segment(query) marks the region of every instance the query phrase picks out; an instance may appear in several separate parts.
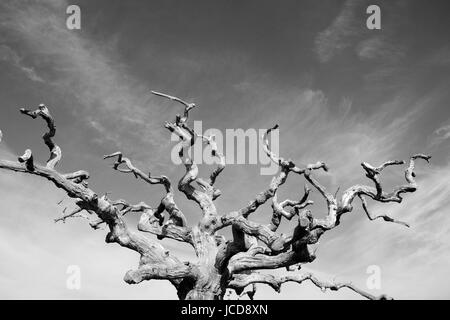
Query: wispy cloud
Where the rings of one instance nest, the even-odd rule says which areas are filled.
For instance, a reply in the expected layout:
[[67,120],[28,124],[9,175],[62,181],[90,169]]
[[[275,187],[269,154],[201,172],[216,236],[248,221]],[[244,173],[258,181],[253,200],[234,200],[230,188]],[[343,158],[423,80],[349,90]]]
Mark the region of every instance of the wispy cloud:
[[388,37],[384,36],[373,36],[358,43],[355,49],[357,54],[360,59],[365,60],[381,59],[386,62],[394,62],[404,56],[404,48],[398,44],[393,44]]
[[315,50],[318,56],[320,62],[327,62],[346,48],[351,45],[351,38],[357,34],[357,29],[355,29],[355,9],[358,5],[358,1],[352,0],[347,0],[344,4],[338,16],[334,19],[330,26],[318,34],[315,40]]
[[450,124],[448,124],[441,127],[440,127],[434,131],[431,141],[431,145],[434,146],[438,145],[449,139],[450,139]]
[[26,75],[27,78],[33,81],[40,82],[44,82],[44,80],[35,72],[34,68],[30,67],[27,67],[19,56],[14,50],[9,47],[5,45],[0,45],[0,61],[3,61],[11,64],[16,67],[22,72]]
[[[402,8],[402,4],[383,3],[383,12],[389,11],[393,18],[383,20],[382,28],[381,32],[368,30],[365,25],[366,13],[366,9],[370,2],[365,1],[346,0],[339,13],[327,28],[319,33],[315,39],[315,51],[320,62],[324,63],[329,61],[341,53],[346,49],[352,48],[360,60],[367,61],[376,62],[385,64],[389,63],[392,68],[392,63],[396,62],[404,56],[405,49],[401,41],[394,36],[397,31],[397,27],[404,17],[398,15]],[[388,69],[383,66],[385,72]]]

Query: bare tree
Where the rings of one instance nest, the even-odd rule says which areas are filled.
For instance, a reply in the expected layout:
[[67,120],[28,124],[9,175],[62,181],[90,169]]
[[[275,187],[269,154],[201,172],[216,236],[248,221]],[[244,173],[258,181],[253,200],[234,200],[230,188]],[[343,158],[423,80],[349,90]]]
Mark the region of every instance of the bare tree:
[[[196,105],[162,93],[151,92],[156,95],[178,102],[184,106],[183,115],[177,115],[175,121],[165,123],[165,128],[177,135],[183,142],[178,154],[187,170],[178,183],[178,190],[200,207],[199,222],[190,225],[175,201],[173,185],[167,176],[155,176],[143,172],[119,151],[103,158],[115,160],[113,168],[122,173],[129,174],[152,185],[162,185],[166,194],[155,208],[143,202],[133,205],[122,199],[113,201],[106,195],[101,196],[88,187],[89,173],[83,170],[67,173],[59,173],[55,167],[61,159],[61,148],[54,143],[55,129],[54,120],[46,106],[41,104],[35,112],[21,108],[20,112],[33,118],[41,117],[46,123],[49,130],[42,138],[50,150],[50,157],[45,166],[35,163],[32,152],[29,148],[16,162],[0,160],[0,168],[39,176],[50,180],[55,186],[64,190],[76,203],[77,209],[56,220],[60,221],[72,217],[83,217],[89,220],[91,226],[96,229],[104,224],[109,230],[106,239],[106,243],[115,243],[140,253],[140,260],[137,268],[126,273],[123,280],[130,284],[137,284],[145,280],[160,279],[169,280],[175,287],[180,299],[222,299],[227,289],[235,290],[239,294],[246,293],[253,298],[256,283],[266,283],[278,292],[283,283],[309,281],[323,290],[336,290],[347,288],[369,299],[388,299],[386,295],[374,296],[357,288],[350,283],[332,283],[319,280],[312,274],[299,271],[302,265],[312,262],[316,257],[313,249],[323,234],[339,226],[342,216],[352,211],[354,200],[359,199],[365,212],[370,220],[381,219],[409,227],[406,223],[394,219],[386,215],[372,217],[366,202],[367,198],[380,202],[402,202],[402,194],[417,191],[414,168],[416,159],[430,160],[430,155],[417,154],[411,157],[405,171],[406,184],[395,187],[391,192],[384,191],[380,181],[381,172],[389,166],[404,165],[404,161],[388,161],[377,167],[365,162],[361,164],[367,176],[376,186],[356,185],[345,190],[340,198],[326,190],[313,174],[317,170],[329,171],[324,161],[302,167],[273,153],[270,148],[268,137],[278,126],[268,129],[262,137],[266,154],[279,166],[279,172],[271,181],[267,189],[258,194],[248,204],[233,212],[219,213],[214,202],[222,193],[214,184],[225,167],[225,158],[218,150],[214,137],[200,135],[188,126],[189,113]],[[304,195],[298,200],[278,201],[277,191],[286,181],[290,173],[302,176],[326,200],[327,212],[325,219],[315,218],[307,207],[314,203],[308,199],[311,190],[305,186]],[[206,179],[199,176],[198,168],[188,151],[197,142],[207,144],[210,148],[212,156],[217,158],[217,165]],[[190,244],[196,253],[196,261],[182,261],[168,252],[157,240],[168,238]],[[250,215],[271,199],[273,212],[269,224],[260,224],[250,220]],[[283,217],[297,222],[291,236],[276,232]],[[124,215],[131,212],[141,214],[136,231],[130,228],[124,220]],[[230,226],[233,238],[228,240],[217,231]],[[271,275],[261,270],[284,268],[284,275]],[[247,292],[243,290],[250,285],[253,289]]]

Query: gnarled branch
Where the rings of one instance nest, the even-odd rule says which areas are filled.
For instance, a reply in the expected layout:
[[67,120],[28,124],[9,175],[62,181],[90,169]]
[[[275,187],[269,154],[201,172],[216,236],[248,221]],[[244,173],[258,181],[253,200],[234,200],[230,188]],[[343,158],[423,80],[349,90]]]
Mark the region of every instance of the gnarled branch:
[[46,164],[48,168],[52,169],[58,164],[61,159],[62,155],[60,147],[55,144],[52,139],[55,135],[56,131],[56,126],[55,126],[53,118],[50,113],[48,109],[44,104],[40,104],[37,110],[32,111],[22,108],[21,107],[20,112],[31,117],[35,119],[39,116],[45,120],[49,129],[49,131],[43,135],[43,139],[50,151],[50,157]]
[[[311,190],[305,185],[305,191],[303,197],[299,201],[295,201],[287,199],[279,203],[278,200],[277,193],[275,193],[272,199],[272,205],[273,213],[271,221],[269,227],[272,231],[276,231],[279,226],[281,221],[281,217],[285,217],[286,219],[291,220],[296,214],[297,216],[300,210],[314,203],[312,200],[307,200],[308,197]],[[288,211],[284,208],[290,207],[292,208]]]
[[239,291],[244,289],[247,286],[251,284],[262,283],[269,285],[277,292],[281,292],[281,284],[288,282],[295,282],[300,284],[306,281],[309,281],[324,292],[328,289],[332,291],[336,291],[345,288],[349,289],[370,300],[389,300],[393,299],[385,295],[376,296],[360,289],[350,283],[337,283],[320,280],[311,273],[295,274],[290,273],[285,275],[276,276],[268,274],[264,274],[256,272],[253,272],[249,274],[234,274],[232,279],[229,283],[228,287]]
[[403,225],[407,227],[411,227],[407,223],[399,220],[394,219],[387,215],[380,215],[373,217],[371,215],[367,206],[367,202],[365,198],[361,195],[359,195],[360,201],[361,199],[362,206],[368,218],[372,221],[380,218],[387,222],[390,222],[399,224]]
[[[139,178],[146,182],[150,184],[162,184],[165,188],[168,193],[172,185],[169,180],[166,176],[152,177],[150,173],[147,175],[139,169],[133,165],[129,159],[123,156],[122,152],[119,151],[108,155],[104,155],[104,159],[117,158],[113,165],[113,169],[123,173],[131,173],[136,177],[134,178]],[[125,165],[127,168],[121,168],[121,165]]]
[[183,264],[179,264],[173,267],[168,267],[165,265],[144,265],[140,266],[137,270],[130,270],[126,273],[124,277],[124,281],[129,284],[137,284],[145,280],[160,279],[170,279],[168,280],[187,278],[196,278],[199,272],[195,265],[188,263]]
[[179,115],[176,116],[176,123],[177,125],[185,123],[188,119],[189,111],[197,106],[196,105],[195,103],[188,103],[183,100],[179,98],[162,93],[154,91],[151,91],[151,93],[158,96],[163,97],[170,100],[175,101],[184,105],[184,113],[182,117]]
[[188,243],[193,245],[193,241],[191,232],[191,228],[188,227],[178,226],[172,223],[168,223],[161,226],[159,222],[159,218],[155,217],[155,213],[153,209],[144,209],[139,221],[138,226],[138,230],[145,232],[151,233],[157,235],[158,239],[169,238],[179,241]]
[[[166,196],[161,200],[161,204],[155,214],[160,220],[162,225],[163,218],[161,214],[164,209],[169,213],[170,219],[178,226],[186,226],[186,218],[180,209],[179,209],[174,200],[174,196],[172,187],[168,177],[164,176],[155,177],[150,174],[146,175],[139,169],[132,164],[131,160],[123,156],[121,152],[117,152],[103,157],[105,159],[118,157],[113,165],[113,169],[125,173],[132,173],[137,178],[139,178],[150,184],[162,184],[165,188],[166,192]],[[137,211],[136,209],[129,205],[128,206],[129,211]],[[125,164],[126,168],[120,166]]]
[[268,200],[273,197],[278,188],[285,183],[289,172],[293,172],[297,174],[301,175],[308,171],[323,169],[324,171],[328,171],[328,166],[323,162],[318,162],[314,164],[310,164],[303,168],[298,168],[292,160],[286,160],[272,152],[269,145],[268,136],[272,130],[278,129],[278,125],[275,126],[265,131],[262,137],[263,141],[263,147],[265,152],[274,163],[278,164],[280,168],[280,174],[272,179],[269,189],[257,195],[255,199],[251,201],[248,205],[239,210],[240,214],[246,217],[253,212]]
[[[202,229],[208,230],[211,229],[211,225],[215,223],[217,218],[217,210],[212,201],[220,194],[212,186],[217,176],[223,168],[212,174],[209,183],[202,179],[198,178],[198,167],[190,156],[189,158],[188,151],[185,159],[183,159],[185,147],[189,148],[193,146],[196,140],[196,135],[194,131],[188,127],[186,123],[188,119],[189,111],[197,105],[192,103],[188,103],[176,97],[168,95],[163,93],[152,91],[153,94],[181,103],[185,106],[184,115],[182,118],[178,114],[174,123],[166,123],[165,127],[179,136],[184,142],[179,152],[179,155],[186,168],[186,173],[180,180],[178,184],[178,189],[185,194],[187,198],[194,201],[199,205],[203,212],[203,217],[200,223]],[[203,190],[195,189],[191,183],[196,181]],[[212,148],[217,150],[216,142],[211,141]]]

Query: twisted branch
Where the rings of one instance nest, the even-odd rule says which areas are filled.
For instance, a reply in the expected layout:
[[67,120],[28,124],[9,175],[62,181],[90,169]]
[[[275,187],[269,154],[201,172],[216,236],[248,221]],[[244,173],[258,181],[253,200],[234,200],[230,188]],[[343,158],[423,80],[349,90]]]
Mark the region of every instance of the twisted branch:
[[[179,209],[174,200],[173,190],[171,184],[167,176],[153,177],[150,173],[146,175],[139,169],[132,164],[131,160],[123,156],[122,152],[117,152],[103,157],[105,159],[118,157],[113,165],[113,169],[123,173],[132,173],[137,178],[139,178],[150,184],[160,184],[164,185],[166,192],[166,196],[162,199],[159,207],[155,214],[162,224],[164,218],[160,215],[165,209],[168,213],[172,222],[179,226],[186,226],[186,218],[180,209]],[[127,206],[129,210],[136,212],[142,210],[137,210],[128,204]],[[122,168],[121,165],[125,165],[126,168]]]
[[288,274],[280,276],[275,276],[268,274],[263,274],[255,272],[248,274],[234,274],[232,279],[228,285],[228,287],[239,291],[244,289],[247,285],[258,283],[263,283],[269,285],[278,293],[281,291],[281,284],[288,282],[295,282],[301,284],[302,282],[309,281],[324,292],[328,289],[332,291],[336,291],[345,288],[349,289],[370,300],[389,300],[393,299],[385,295],[375,296],[358,288],[350,283],[333,283],[320,280],[310,273],[300,274]]
[[37,110],[32,111],[22,108],[20,110],[21,113],[29,116],[34,119],[35,119],[39,116],[45,120],[47,124],[49,131],[43,135],[43,139],[50,151],[50,157],[47,163],[47,167],[52,170],[60,161],[62,156],[61,149],[54,143],[52,139],[55,135],[56,129],[53,118],[50,113],[48,109],[44,104],[40,104]]
[[[299,211],[314,203],[312,200],[307,200],[308,197],[311,190],[305,185],[305,189],[303,197],[299,201],[295,201],[287,199],[278,204],[277,192],[275,193],[272,199],[272,205],[273,213],[271,221],[269,228],[273,231],[277,230],[281,222],[281,217],[285,217],[286,219],[290,220],[296,215],[298,215]],[[292,208],[288,211],[284,208],[290,207]]]
[[170,222],[161,226],[159,222],[159,218],[155,216],[155,211],[152,209],[144,209],[139,221],[138,226],[138,230],[143,232],[147,232],[156,235],[158,239],[169,238],[179,241],[188,243],[193,246],[193,240],[191,230],[191,228],[187,227],[178,226]]
[[191,278],[195,279],[199,271],[195,266],[188,263],[180,264],[173,267],[168,267],[164,265],[144,265],[140,266],[137,270],[130,270],[126,273],[124,277],[124,281],[129,284],[137,284],[145,280],[158,279],[182,279]]
[[189,111],[197,106],[196,105],[195,103],[188,103],[183,100],[179,98],[162,93],[154,91],[151,91],[152,94],[177,102],[185,106],[184,111],[184,113],[182,117],[181,116],[177,114],[176,119],[176,123],[177,125],[184,124],[188,119]]
[[[137,168],[131,163],[130,159],[123,156],[122,152],[119,151],[105,156],[102,158],[106,159],[113,158],[117,158],[113,165],[113,169],[120,172],[125,173],[132,173],[136,179],[139,178],[150,184],[163,184],[167,192],[170,192],[171,184],[169,180],[166,176],[152,177],[150,173],[147,175]],[[121,165],[125,165],[127,168],[121,168]]]
[[197,134],[197,136],[202,138],[211,148],[211,154],[219,159],[218,167],[211,173],[210,178],[208,182],[211,186],[215,183],[216,179],[220,173],[224,170],[226,164],[224,155],[218,151],[217,143],[216,143],[214,135],[208,136]]
[[394,219],[387,215],[380,215],[373,217],[371,215],[369,211],[367,206],[367,202],[365,198],[361,195],[359,195],[360,201],[361,199],[362,206],[368,218],[372,221],[380,218],[387,222],[390,222],[399,224],[404,225],[404,226],[409,228],[411,226],[405,222],[398,220]]
[[280,174],[272,179],[269,189],[257,195],[255,199],[251,201],[248,205],[239,210],[240,214],[247,217],[268,200],[273,197],[279,187],[285,183],[289,172],[293,172],[297,174],[301,175],[308,171],[323,169],[324,171],[328,171],[328,166],[323,162],[318,162],[314,164],[310,164],[303,168],[297,167],[293,161],[289,159],[287,161],[270,150],[268,136],[272,130],[278,129],[278,125],[277,125],[265,131],[262,137],[263,141],[263,149],[270,159],[280,167]]
[[[184,142],[179,152],[180,158],[184,164],[186,169],[186,173],[180,180],[178,184],[178,189],[185,194],[188,199],[194,201],[199,205],[203,212],[203,217],[200,226],[205,230],[210,229],[212,224],[215,223],[217,216],[217,210],[213,201],[220,193],[212,186],[217,176],[223,169],[219,165],[220,170],[212,172],[209,183],[198,177],[198,168],[194,161],[189,157],[188,152],[184,160],[184,148],[190,148],[194,145],[196,136],[195,132],[186,125],[188,119],[189,111],[196,106],[194,103],[188,103],[176,97],[168,95],[163,93],[152,91],[153,94],[181,103],[185,106],[183,117],[177,115],[174,123],[166,123],[165,126],[172,132],[177,134]],[[217,155],[217,147],[212,139],[207,141],[211,144],[213,152]],[[198,183],[202,190],[198,190],[190,184],[195,181]]]

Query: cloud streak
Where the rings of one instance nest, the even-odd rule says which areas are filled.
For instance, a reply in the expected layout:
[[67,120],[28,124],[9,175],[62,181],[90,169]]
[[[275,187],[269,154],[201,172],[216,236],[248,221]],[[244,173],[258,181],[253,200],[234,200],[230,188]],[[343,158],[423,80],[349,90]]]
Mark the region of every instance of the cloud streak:
[[323,63],[330,61],[335,56],[351,45],[351,38],[358,34],[357,29],[355,26],[355,7],[356,9],[359,1],[351,0],[346,0],[337,17],[333,21],[330,26],[318,34],[315,40],[315,50],[318,56],[319,61]]
[[9,47],[5,45],[0,45],[0,61],[1,61],[12,64],[13,66],[17,67],[20,71],[24,73],[26,77],[32,81],[39,82],[45,82],[42,78],[38,76],[34,69],[35,68],[28,67],[26,66],[16,52]]
[[435,130],[434,133],[431,143],[433,146],[438,145],[442,143],[450,138],[450,125],[445,125]]

